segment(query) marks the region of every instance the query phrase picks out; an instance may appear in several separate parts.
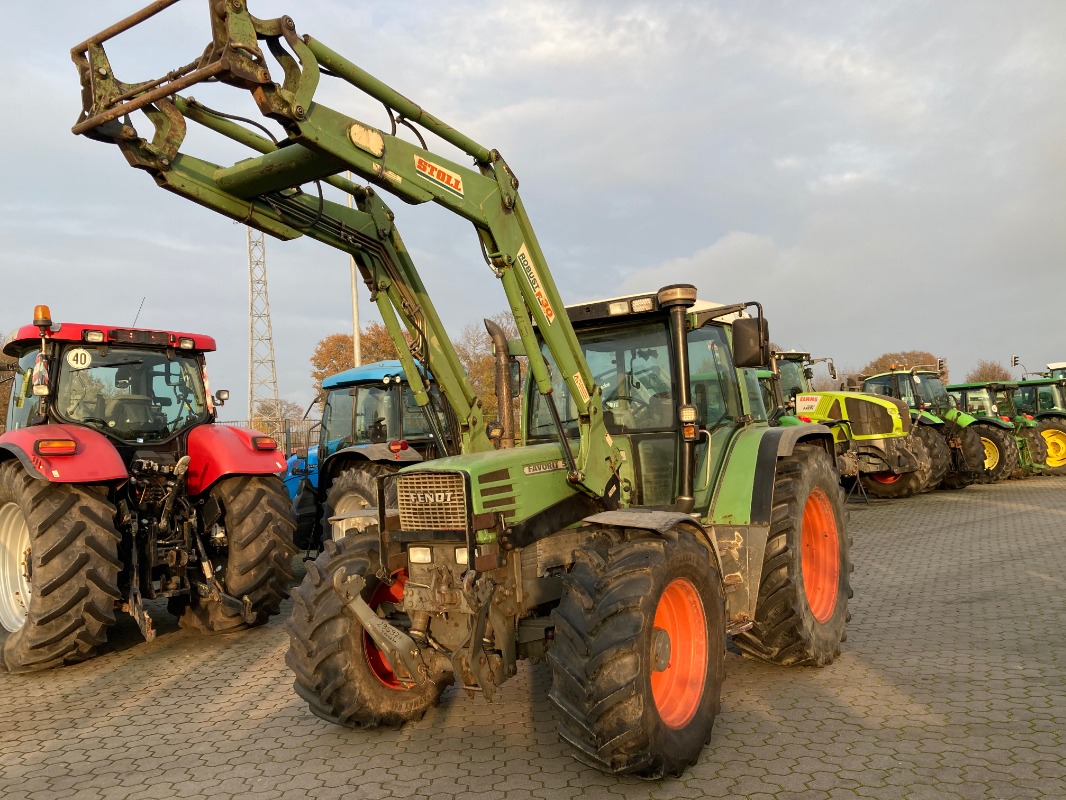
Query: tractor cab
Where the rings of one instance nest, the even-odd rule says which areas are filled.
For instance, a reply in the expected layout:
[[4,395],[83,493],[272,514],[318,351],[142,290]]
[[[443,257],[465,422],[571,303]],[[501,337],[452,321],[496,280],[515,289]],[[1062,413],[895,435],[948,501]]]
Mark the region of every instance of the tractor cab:
[[1066,414],[1066,377],[1057,379],[1049,378],[1020,381],[1015,390],[1014,399],[1019,411],[1035,415],[1046,412],[1058,412]]
[[923,412],[942,417],[955,405],[937,371],[913,369],[905,371],[894,371],[873,376],[865,379],[863,383],[862,391],[900,399],[912,410],[912,415]]
[[53,327],[46,307],[37,307],[35,324],[24,326],[9,336],[3,352],[17,360],[7,423],[8,431],[49,423],[63,423],[89,427],[107,436],[123,449],[167,441],[183,431],[214,419],[214,400],[208,395],[204,354],[215,349],[214,339],[197,334],[64,323]]

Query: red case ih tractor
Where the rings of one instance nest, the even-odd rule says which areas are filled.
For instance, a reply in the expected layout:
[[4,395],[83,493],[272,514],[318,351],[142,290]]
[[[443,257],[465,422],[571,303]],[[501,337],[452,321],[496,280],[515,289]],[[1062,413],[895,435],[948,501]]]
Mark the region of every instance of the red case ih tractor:
[[277,612],[292,580],[293,528],[287,495],[276,473],[286,465],[274,439],[254,431],[215,424],[215,405],[229,394],[209,395],[204,355],[216,348],[212,337],[187,333],[64,323],[53,326],[47,306],[36,307],[33,324],[18,329],[4,343],[3,352],[16,360],[6,430],[0,437],[0,668],[12,671],[39,670],[88,659],[104,642],[118,608],[134,617],[147,641],[154,638],[153,622],[142,601],[164,598],[182,626],[204,631],[224,631],[262,623]]

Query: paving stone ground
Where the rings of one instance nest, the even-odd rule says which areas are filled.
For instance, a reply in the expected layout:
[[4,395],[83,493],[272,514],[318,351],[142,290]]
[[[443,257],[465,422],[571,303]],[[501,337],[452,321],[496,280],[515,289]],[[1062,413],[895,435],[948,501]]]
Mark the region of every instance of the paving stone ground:
[[283,659],[287,646],[282,617],[255,631],[207,638],[178,630],[172,617],[160,615],[160,637],[146,645],[128,619],[114,629],[107,652],[82,665],[41,674],[0,676],[0,798],[7,800],[158,798],[296,798],[476,797],[480,800],[539,798],[749,798],[753,800],[965,800],[1066,799],[1066,478],[1042,478],[871,504],[849,503],[855,565],[853,619],[841,659],[827,668],[775,668],[728,654],[722,709],[711,741],[697,764],[680,779],[650,782],[606,776],[577,764],[558,740],[545,666],[523,666],[494,704],[453,689],[423,721],[398,731],[353,731],[317,720],[294,693]]

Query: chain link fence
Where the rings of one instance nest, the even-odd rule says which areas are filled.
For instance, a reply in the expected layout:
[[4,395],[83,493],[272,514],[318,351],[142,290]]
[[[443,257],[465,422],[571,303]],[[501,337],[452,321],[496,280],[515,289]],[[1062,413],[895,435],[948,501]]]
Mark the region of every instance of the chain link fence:
[[275,436],[281,448],[287,456],[299,449],[313,446],[318,443],[320,419],[283,419],[278,430],[273,432],[268,430],[269,424],[264,424],[266,420],[246,420],[219,420],[217,424],[256,429]]

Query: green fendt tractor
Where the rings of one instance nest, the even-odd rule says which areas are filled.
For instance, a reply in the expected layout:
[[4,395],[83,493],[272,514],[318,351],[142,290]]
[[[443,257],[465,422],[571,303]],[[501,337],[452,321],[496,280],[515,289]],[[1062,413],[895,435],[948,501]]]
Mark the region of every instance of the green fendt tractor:
[[863,487],[874,496],[895,498],[908,497],[929,488],[932,465],[923,436],[912,435],[911,417],[906,405],[898,399],[849,391],[817,391],[812,388],[813,364],[828,360],[830,377],[836,379],[836,371],[831,359],[811,359],[808,353],[790,351],[773,353],[776,370],[759,370],[765,401],[772,410],[769,415],[776,424],[789,425],[815,422],[827,425],[833,430],[838,468],[842,476],[862,481]]
[[978,431],[985,451],[984,473],[980,482],[993,483],[1008,478],[1021,479],[1033,474],[1045,474],[1048,447],[1041,433],[1040,424],[1032,417],[1019,412],[1013,402],[1018,383],[998,381],[951,385],[947,389],[962,411],[975,417],[974,429]]
[[1039,429],[1048,451],[1046,462],[1048,473],[1054,475],[1066,475],[1066,375],[1056,378],[1042,376],[1020,381],[1015,391],[1014,398],[1018,412],[1032,417],[1040,423]]
[[[211,4],[212,42],[196,60],[160,79],[130,84],[117,82],[101,43],[170,5],[161,1],[72,49],[83,84],[83,110],[73,131],[119,146],[128,161],[172,192],[286,240],[307,235],[354,256],[403,360],[413,360],[402,324],[457,414],[461,454],[409,466],[378,482],[379,533],[328,541],[295,594],[287,659],[298,691],[317,716],[349,726],[397,725],[421,717],[455,680],[490,699],[517,671],[517,661],[548,659],[561,733],[578,759],[606,771],[653,777],[683,772],[707,743],[720,702],[726,634],[747,654],[780,665],[826,665],[840,653],[850,593],[849,536],[828,427],[771,428],[753,412],[742,369],[770,362],[766,322],[757,303],[701,309],[693,286],[676,285],[631,297],[565,308],[517,192],[518,181],[499,153],[470,140],[310,36],[298,36],[292,19],[254,19],[240,2]],[[500,281],[520,336],[497,344],[498,358],[526,357],[529,370],[519,447],[493,449],[475,396],[468,396],[446,332],[377,192],[341,178],[347,170],[412,204],[434,202],[473,223],[492,277]],[[277,143],[178,93],[205,79],[245,90],[280,133]],[[388,130],[379,130],[327,106],[315,91],[325,77],[342,80],[380,102],[388,112]],[[260,153],[226,166],[191,157],[180,150],[191,120]],[[428,150],[421,132],[433,133],[473,160],[473,168]],[[274,83],[259,41],[283,68],[283,84]],[[152,128],[142,139],[127,116],[141,109]],[[356,208],[328,198],[317,181],[352,196]],[[759,313],[726,326],[721,318],[751,306]],[[382,500],[394,479],[399,507],[391,514]],[[397,137],[400,126],[411,129],[418,145]],[[412,386],[419,406],[429,401],[422,386]]]
[[983,473],[985,456],[981,441],[976,431],[969,429],[976,419],[953,407],[952,402],[939,375],[941,371],[939,363],[935,371],[918,367],[898,369],[863,378],[862,391],[899,399],[908,406],[916,432],[926,444],[932,461],[932,473],[929,480],[931,486],[948,489],[961,489],[976,482]]

